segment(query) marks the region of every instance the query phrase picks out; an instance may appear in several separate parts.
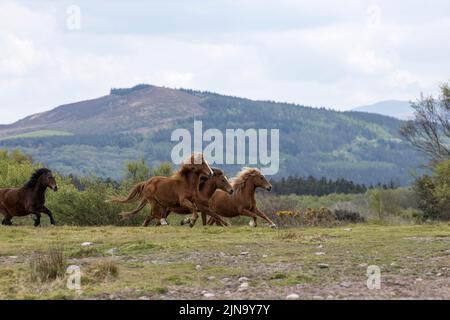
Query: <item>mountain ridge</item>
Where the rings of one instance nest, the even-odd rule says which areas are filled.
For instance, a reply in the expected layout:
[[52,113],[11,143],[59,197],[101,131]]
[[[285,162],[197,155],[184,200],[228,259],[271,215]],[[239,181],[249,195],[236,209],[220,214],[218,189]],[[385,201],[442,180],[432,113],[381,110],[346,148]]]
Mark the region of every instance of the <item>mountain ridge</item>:
[[[260,128],[280,130],[280,171],[278,176],[297,175],[335,178],[342,177],[366,184],[395,180],[404,185],[410,181],[409,171],[416,168],[422,160],[398,134],[403,122],[397,119],[376,114],[351,111],[339,111],[271,101],[261,101],[187,89],[173,89],[148,85],[139,85],[131,88],[112,89],[109,95],[64,105],[43,113],[29,116],[10,125],[0,127],[0,147],[11,149],[19,148],[30,154],[37,160],[64,173],[82,175],[94,174],[104,177],[121,178],[125,162],[144,156],[152,166],[164,161],[170,161],[171,149],[175,143],[171,141],[171,134],[176,127],[192,130],[194,120],[202,120],[204,129],[215,128],[220,130]],[[223,166],[232,175],[240,166]]]

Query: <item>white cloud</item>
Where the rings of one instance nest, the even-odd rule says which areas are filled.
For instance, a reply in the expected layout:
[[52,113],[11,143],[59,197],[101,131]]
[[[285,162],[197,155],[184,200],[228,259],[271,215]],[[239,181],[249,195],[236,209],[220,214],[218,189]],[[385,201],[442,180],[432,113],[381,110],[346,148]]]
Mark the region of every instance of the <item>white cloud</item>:
[[228,1],[207,2],[193,0],[188,3],[179,1],[125,2],[109,1],[91,2],[79,0],[82,17],[81,31],[71,32],[66,29],[66,7],[73,3],[44,1],[1,2],[0,10],[0,123],[11,122],[29,114],[42,111],[61,104],[105,95],[110,87],[129,86],[142,82],[173,87],[186,87],[254,98],[294,102],[307,105],[343,108],[370,103],[385,99],[414,99],[421,91],[428,92],[434,91],[439,83],[448,79],[450,44],[448,32],[450,28],[449,6],[446,1],[436,1],[424,13],[420,2],[410,2],[407,8],[389,1],[347,1],[345,6],[337,6],[334,2],[290,1],[243,1],[232,7]]

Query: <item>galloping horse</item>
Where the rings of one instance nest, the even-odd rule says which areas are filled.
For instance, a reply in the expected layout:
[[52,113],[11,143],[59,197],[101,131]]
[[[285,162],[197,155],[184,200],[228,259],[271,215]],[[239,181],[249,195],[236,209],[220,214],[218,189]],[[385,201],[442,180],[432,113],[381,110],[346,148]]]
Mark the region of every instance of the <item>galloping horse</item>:
[[[139,205],[134,211],[119,213],[123,220],[141,211],[149,202],[153,213],[161,217],[161,224],[165,225],[167,222],[164,217],[164,214],[168,208],[185,207],[192,213],[191,227],[198,218],[198,209],[196,205],[198,197],[198,188],[200,175],[204,175],[209,177],[213,176],[213,172],[201,153],[193,153],[187,160],[183,162],[179,171],[170,177],[155,176],[144,182],[139,183],[134,186],[127,198],[123,199],[119,198],[111,198],[109,201],[121,203],[127,203],[141,200]],[[222,221],[224,221],[217,214],[210,212],[211,216]]]
[[5,217],[2,221],[2,225],[12,225],[12,218],[15,216],[25,216],[30,214],[34,214],[34,226],[39,226],[40,224],[41,212],[48,215],[52,225],[56,224],[51,211],[45,206],[45,192],[48,187],[56,192],[58,189],[57,184],[50,170],[45,168],[37,169],[30,179],[22,188],[14,189],[0,189],[0,212]]
[[[198,197],[196,201],[197,208],[199,209],[202,214],[203,225],[207,224],[206,223],[206,215],[211,215],[209,207],[209,201],[214,192],[219,189],[231,194],[233,193],[233,189],[223,171],[217,168],[212,168],[213,172],[213,176],[209,178],[202,176],[198,187]],[[176,208],[171,208],[166,211],[164,218],[166,219],[170,212],[174,212],[178,214],[190,214],[190,210],[185,207],[178,207]],[[163,218],[158,216],[153,212],[147,216],[142,226],[146,226],[155,218]],[[186,223],[183,220],[182,224]]]
[[[255,192],[256,188],[261,187],[271,192],[272,186],[257,168],[243,168],[239,174],[233,179],[232,184],[234,191],[233,195],[230,195],[218,189],[212,196],[210,202],[210,208],[219,215],[225,217],[235,217],[240,215],[252,217],[255,228],[257,225],[257,216],[267,221],[272,228],[277,228],[276,224],[268,218],[266,214],[261,211],[256,207]],[[210,218],[209,224],[218,223],[212,218]]]

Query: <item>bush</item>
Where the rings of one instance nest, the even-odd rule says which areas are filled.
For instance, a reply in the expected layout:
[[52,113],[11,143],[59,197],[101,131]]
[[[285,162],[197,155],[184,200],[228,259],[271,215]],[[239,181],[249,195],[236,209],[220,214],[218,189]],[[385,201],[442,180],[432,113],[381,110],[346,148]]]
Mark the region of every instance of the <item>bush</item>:
[[414,183],[414,190],[418,196],[419,200],[418,206],[422,211],[424,219],[442,219],[446,220],[450,219],[450,160],[446,160],[436,164],[433,169],[432,176],[426,175],[422,176],[416,179]]
[[360,223],[365,222],[365,218],[358,213],[359,212],[350,211],[339,209],[335,210],[334,209],[334,214],[337,220],[344,222],[355,223]]

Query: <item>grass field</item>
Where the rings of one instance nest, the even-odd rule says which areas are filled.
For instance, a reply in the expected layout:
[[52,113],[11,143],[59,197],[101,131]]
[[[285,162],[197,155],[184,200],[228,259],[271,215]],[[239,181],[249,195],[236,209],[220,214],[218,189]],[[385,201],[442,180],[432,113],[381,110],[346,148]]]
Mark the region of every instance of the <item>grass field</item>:
[[[143,228],[139,227],[0,227],[0,299],[7,299],[192,299],[284,299],[290,294],[298,294],[301,299],[412,298],[433,298],[450,299],[450,226],[446,224],[408,226],[355,225],[335,228],[291,228],[275,230],[264,227],[255,228],[245,227],[197,227],[192,229],[176,226]],[[82,292],[66,289],[66,276],[61,276],[55,280],[44,282],[32,278],[30,261],[56,244],[63,246],[67,263],[80,266],[82,273],[81,282]],[[381,288],[370,290],[366,287],[368,265],[378,265],[381,270]],[[80,246],[85,242],[92,242],[90,246]]]

